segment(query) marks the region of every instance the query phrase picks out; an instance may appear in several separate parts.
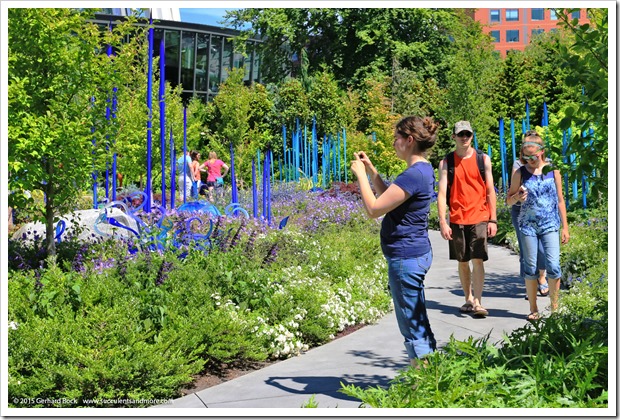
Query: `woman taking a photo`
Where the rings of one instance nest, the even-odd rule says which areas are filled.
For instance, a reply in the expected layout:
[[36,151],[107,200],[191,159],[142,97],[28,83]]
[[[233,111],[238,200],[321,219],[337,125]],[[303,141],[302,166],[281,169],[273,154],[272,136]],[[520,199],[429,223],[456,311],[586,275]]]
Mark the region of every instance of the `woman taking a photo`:
[[[428,233],[428,217],[434,190],[435,179],[433,167],[426,158],[426,150],[434,145],[438,126],[429,116],[425,118],[409,116],[398,122],[395,128],[393,145],[397,156],[406,162],[407,168],[389,186],[385,184],[365,152],[354,153],[351,169],[358,181],[365,210],[370,217],[375,218],[385,215],[380,232],[382,251],[387,261],[389,282],[399,328],[405,340],[404,344],[412,365],[417,367],[419,359],[436,350],[436,341],[432,332],[425,305],[424,282],[425,276],[432,263],[432,251]],[[370,184],[366,175],[370,176],[377,195],[373,194]]]

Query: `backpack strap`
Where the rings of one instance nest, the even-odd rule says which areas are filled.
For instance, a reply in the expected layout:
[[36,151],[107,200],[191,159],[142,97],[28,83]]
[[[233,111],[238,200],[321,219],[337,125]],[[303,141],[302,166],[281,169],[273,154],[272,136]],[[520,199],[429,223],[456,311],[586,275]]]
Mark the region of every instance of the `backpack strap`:
[[476,156],[478,168],[484,183],[486,184],[485,171],[484,154],[481,150],[476,149],[477,156]]
[[450,190],[454,179],[455,165],[454,152],[450,152],[445,157],[447,165],[447,172],[448,176],[447,180],[446,199],[446,203],[447,207],[450,207]]

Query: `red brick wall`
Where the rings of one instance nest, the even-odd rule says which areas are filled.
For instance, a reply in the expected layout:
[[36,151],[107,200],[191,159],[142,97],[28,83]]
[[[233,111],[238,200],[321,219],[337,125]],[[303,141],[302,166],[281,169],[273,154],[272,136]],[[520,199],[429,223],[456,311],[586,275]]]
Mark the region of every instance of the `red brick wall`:
[[[543,9],[544,20],[532,20],[532,8],[482,8],[470,10],[468,14],[483,25],[483,30],[486,34],[492,31],[499,31],[499,42],[494,43],[496,51],[500,51],[502,57],[505,57],[507,50],[523,50],[532,38],[532,29],[543,29],[545,33],[557,27],[559,20],[551,20],[551,11],[547,9]],[[507,30],[519,30],[519,38],[518,42],[507,42],[506,33]],[[506,10],[518,10],[518,21],[506,21]],[[500,22],[490,22],[491,10],[499,10]],[[579,22],[584,23],[588,21],[585,8],[581,9]]]

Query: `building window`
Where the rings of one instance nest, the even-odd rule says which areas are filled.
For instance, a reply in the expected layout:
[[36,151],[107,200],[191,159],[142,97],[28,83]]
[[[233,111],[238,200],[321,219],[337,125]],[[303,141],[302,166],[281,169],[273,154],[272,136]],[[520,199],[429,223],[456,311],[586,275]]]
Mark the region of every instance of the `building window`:
[[259,82],[260,80],[260,72],[259,74],[260,66],[260,57],[258,53],[255,44],[255,48],[253,52],[253,57],[252,74],[252,78],[254,82]]
[[224,38],[224,46],[222,62],[222,82],[228,78],[229,71],[233,68],[232,58],[233,60],[233,45],[232,38]]
[[209,64],[209,89],[211,93],[218,93],[219,85],[221,81],[221,70],[222,42],[222,36],[212,36],[211,39],[210,51]]
[[533,21],[544,20],[544,9],[542,8],[533,8],[535,9],[531,9],[531,20]]
[[557,20],[557,15],[554,9],[550,9],[550,20]]
[[181,64],[182,62],[181,71],[181,82],[184,90],[194,90],[194,79],[195,57],[195,33],[184,31],[182,35]]
[[519,42],[519,30],[507,30],[506,33],[506,42],[512,43],[517,42]]
[[500,22],[500,10],[498,9],[492,9],[490,12],[490,22]]
[[571,16],[573,19],[577,18],[575,19],[580,19],[581,13],[580,11],[574,11],[576,12],[572,12]]
[[519,21],[519,10],[517,9],[506,9],[506,21]]
[[[196,67],[196,91],[207,91],[208,87],[207,81],[207,77],[208,67],[207,67],[209,48],[209,34],[199,33],[197,35],[197,44]],[[206,101],[206,95],[205,98]]]
[[490,34],[493,39],[493,42],[498,43],[496,42],[500,42],[500,31],[498,30],[493,30],[495,31],[490,31]]
[[254,42],[248,41],[246,44],[246,54],[247,54],[244,58],[243,67],[244,65],[244,81],[248,84],[252,84],[252,65],[253,63],[252,58],[254,51]]
[[533,37],[539,34],[544,33],[544,29],[538,28],[536,29],[532,29],[531,32],[531,36]]
[[170,80],[172,88],[179,84],[179,66],[180,44],[180,33],[177,31],[171,31],[165,30],[165,53],[166,75],[166,80]]
[[233,64],[232,68],[242,68],[244,65],[244,58],[242,54],[238,52],[234,52],[233,59]]

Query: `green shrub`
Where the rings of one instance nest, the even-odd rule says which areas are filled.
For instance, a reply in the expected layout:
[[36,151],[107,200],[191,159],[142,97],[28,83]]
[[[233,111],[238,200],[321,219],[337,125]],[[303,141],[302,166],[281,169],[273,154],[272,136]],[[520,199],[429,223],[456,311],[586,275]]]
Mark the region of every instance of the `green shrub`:
[[[97,294],[83,294],[83,305],[76,311],[72,311],[70,305],[54,312],[54,316],[37,316],[36,311],[10,314],[16,318],[16,328],[9,331],[9,393],[12,399],[30,398],[77,399],[70,406],[93,406],[84,400],[100,398],[122,398],[141,399],[170,398],[180,386],[189,383],[205,362],[196,356],[202,349],[200,343],[196,341],[189,324],[173,323],[156,334],[156,330],[141,328],[140,308],[130,294],[121,292],[115,296],[113,306],[95,304],[89,299]],[[92,277],[85,279],[84,289],[88,290],[90,284],[103,279]],[[114,279],[104,279],[114,290]],[[17,283],[13,278],[9,289],[15,291],[12,284]],[[13,295],[10,302],[20,300]],[[24,404],[17,404],[13,406],[33,406]]]
[[365,406],[388,408],[483,408],[604,407],[608,405],[607,386],[607,323],[602,321],[593,327],[588,319],[555,315],[544,321],[515,330],[498,347],[488,342],[488,337],[458,341],[452,337],[446,347],[426,357],[427,365],[419,369],[410,368],[400,373],[391,384],[389,389],[375,388],[362,389],[353,385],[344,386],[342,391],[351,396],[362,400]]
[[585,280],[591,281],[602,277],[607,278],[608,252],[608,237],[607,208],[582,210],[568,213],[570,235],[571,239],[567,245],[562,246],[561,253],[562,282],[568,287]]

